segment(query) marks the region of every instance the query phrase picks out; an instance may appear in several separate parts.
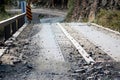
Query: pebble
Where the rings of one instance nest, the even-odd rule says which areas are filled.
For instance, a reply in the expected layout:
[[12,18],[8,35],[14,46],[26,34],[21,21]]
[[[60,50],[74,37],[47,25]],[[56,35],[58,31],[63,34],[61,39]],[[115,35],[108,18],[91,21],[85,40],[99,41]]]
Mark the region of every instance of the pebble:
[[86,71],[86,69],[77,69],[79,70],[75,70],[74,73],[85,73]]
[[15,59],[17,60],[13,60],[13,64],[16,64],[21,62],[21,60],[19,59]]
[[81,45],[81,47],[84,47],[84,45]]
[[112,68],[114,67],[110,64],[109,64],[104,65],[108,68]]
[[0,46],[4,46],[6,45],[2,42],[0,42]]
[[95,48],[99,48],[97,45]]
[[77,73],[72,73],[71,75],[72,77],[76,77],[80,75]]
[[111,72],[107,70],[104,70],[104,74],[109,75],[110,75]]
[[91,77],[87,77],[87,80],[93,80],[94,78],[92,75]]
[[103,69],[103,66],[98,66],[94,69],[99,70]]
[[88,52],[89,56],[92,57],[93,56],[93,52]]
[[33,69],[33,65],[31,64],[27,64],[27,68],[29,69]]

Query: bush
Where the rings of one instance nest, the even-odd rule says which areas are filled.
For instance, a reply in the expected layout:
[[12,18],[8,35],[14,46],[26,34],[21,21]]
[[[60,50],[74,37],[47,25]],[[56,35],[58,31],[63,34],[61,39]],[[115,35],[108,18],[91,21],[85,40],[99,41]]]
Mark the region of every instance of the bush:
[[95,23],[96,21],[96,23],[104,26],[112,29],[120,32],[120,11],[118,10],[105,10],[101,9],[98,13],[96,17]]

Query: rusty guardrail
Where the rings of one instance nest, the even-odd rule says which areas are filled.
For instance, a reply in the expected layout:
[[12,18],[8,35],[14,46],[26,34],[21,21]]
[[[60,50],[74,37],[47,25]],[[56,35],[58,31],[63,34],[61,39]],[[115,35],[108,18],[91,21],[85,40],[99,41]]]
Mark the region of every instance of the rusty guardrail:
[[5,41],[11,37],[18,29],[24,25],[25,21],[25,13],[22,13],[22,14],[14,16],[14,17],[4,20],[0,22],[0,27],[4,27],[4,35]]

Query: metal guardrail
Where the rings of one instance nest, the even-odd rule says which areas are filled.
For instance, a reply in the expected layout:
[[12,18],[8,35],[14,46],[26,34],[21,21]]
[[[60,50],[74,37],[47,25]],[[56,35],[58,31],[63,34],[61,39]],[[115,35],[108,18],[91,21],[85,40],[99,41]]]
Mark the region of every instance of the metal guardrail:
[[14,16],[14,17],[4,20],[0,22],[0,27],[4,27],[4,33],[5,41],[11,37],[18,29],[24,25],[25,21],[25,13],[22,13],[22,14]]

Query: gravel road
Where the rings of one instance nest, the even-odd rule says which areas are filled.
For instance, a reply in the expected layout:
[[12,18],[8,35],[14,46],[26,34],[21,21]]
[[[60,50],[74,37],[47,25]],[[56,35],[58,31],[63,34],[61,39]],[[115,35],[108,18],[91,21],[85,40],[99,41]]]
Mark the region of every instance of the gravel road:
[[[33,14],[37,17],[33,17],[35,18],[35,22],[33,21],[34,24],[29,24],[14,42],[9,45],[10,47],[1,59],[0,72],[0,80],[120,80],[120,63],[116,61],[112,58],[98,46],[94,45],[90,40],[86,38],[86,36],[78,32],[79,28],[76,31],[76,28],[74,24],[65,24],[63,23],[61,24],[74,39],[79,42],[79,43],[87,52],[96,62],[97,63],[91,64],[87,64],[83,58],[78,51],[71,42],[65,35],[60,28],[56,23],[57,22],[61,22],[64,18],[57,17],[53,18],[47,18],[39,20],[38,15]],[[76,24],[78,28],[78,25],[85,26],[82,24]],[[56,22],[56,18],[57,18],[57,21]]]
[[88,26],[87,24],[79,23],[78,24],[74,23],[76,24],[72,23],[69,25],[78,32],[78,33],[83,35],[84,36],[90,41],[94,44],[98,46],[100,47],[98,48],[100,48],[114,59],[117,61],[120,61],[120,35],[111,35],[110,32],[104,31],[100,30],[102,29],[97,28],[94,26]]

